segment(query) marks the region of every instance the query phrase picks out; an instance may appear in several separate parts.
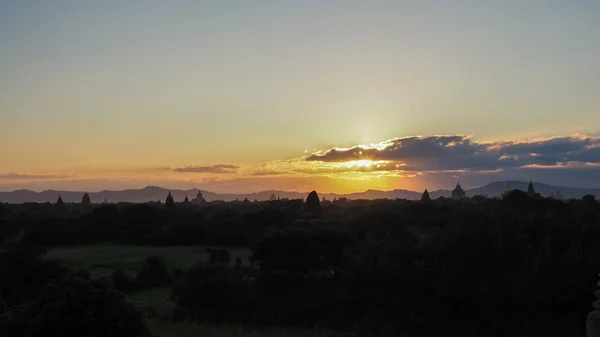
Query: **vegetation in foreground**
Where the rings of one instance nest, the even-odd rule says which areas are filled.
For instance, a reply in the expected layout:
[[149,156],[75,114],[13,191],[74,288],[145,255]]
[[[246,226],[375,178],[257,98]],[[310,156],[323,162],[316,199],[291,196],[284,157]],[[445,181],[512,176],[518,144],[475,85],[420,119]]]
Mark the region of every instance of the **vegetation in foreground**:
[[[201,207],[138,205],[40,207],[32,204],[32,211],[22,212],[29,206],[0,205],[1,235],[9,239],[26,230],[20,243],[9,245],[0,254],[4,272],[0,278],[3,301],[0,328],[6,331],[42,321],[46,324],[68,324],[67,320],[49,319],[51,310],[41,294],[51,293],[50,300],[65,296],[66,285],[73,282],[90,301],[60,303],[59,311],[83,321],[88,318],[107,329],[124,324],[105,312],[124,313],[132,336],[186,334],[249,336],[260,334],[388,336],[580,336],[585,334],[585,317],[591,309],[600,259],[600,208],[594,197],[565,201],[548,199],[514,190],[501,201],[479,197],[472,200],[374,201],[337,201],[304,208],[301,201],[237,204]],[[95,272],[104,265],[111,268],[110,278]],[[55,237],[60,249],[46,249]],[[247,264],[237,259],[251,250]],[[226,255],[223,250],[209,247],[230,247]],[[39,336],[39,332],[16,335]],[[39,250],[46,250],[43,260]]]
[[[94,245],[90,246],[51,248],[44,254],[44,258],[66,266],[74,270],[82,269],[90,272],[93,278],[109,277],[115,270],[120,270],[133,277],[148,257],[153,256],[161,258],[170,270],[177,269],[186,270],[196,263],[209,261],[209,256],[205,246],[185,246],[155,247],[124,245]],[[241,258],[244,265],[248,265],[251,252],[248,248],[235,248],[227,248],[235,258],[231,260],[229,265],[234,266],[236,258]]]

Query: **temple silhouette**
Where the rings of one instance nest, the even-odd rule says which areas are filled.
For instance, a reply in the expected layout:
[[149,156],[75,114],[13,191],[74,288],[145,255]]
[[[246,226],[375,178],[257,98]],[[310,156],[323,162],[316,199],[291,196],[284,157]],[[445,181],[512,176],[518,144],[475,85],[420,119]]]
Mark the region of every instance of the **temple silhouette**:
[[455,200],[460,200],[465,198],[466,197],[466,193],[465,192],[460,185],[458,182],[455,188],[452,192],[452,199]]

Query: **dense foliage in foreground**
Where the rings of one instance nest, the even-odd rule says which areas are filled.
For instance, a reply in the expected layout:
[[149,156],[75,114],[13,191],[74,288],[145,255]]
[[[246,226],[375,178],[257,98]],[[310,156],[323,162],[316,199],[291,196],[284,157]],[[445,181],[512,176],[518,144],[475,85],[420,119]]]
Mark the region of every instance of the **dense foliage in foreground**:
[[[514,191],[502,200],[480,198],[456,202],[448,200],[417,202],[384,200],[325,203],[307,212],[301,202],[236,203],[214,206],[176,205],[170,208],[156,205],[64,206],[42,205],[0,206],[1,232],[7,239],[26,228],[21,247],[108,242],[153,245],[187,244],[225,246],[251,246],[253,253],[251,261],[236,268],[217,263],[200,263],[185,271],[174,273],[161,266],[159,261],[150,259],[134,280],[120,274],[107,283],[119,283],[123,291],[136,286],[172,286],[172,297],[177,305],[171,318],[234,324],[318,327],[382,336],[581,336],[585,334],[585,317],[591,308],[600,260],[600,207],[593,197],[569,201],[530,197],[519,191]],[[24,271],[17,268],[1,281],[3,297],[16,293],[3,288]]]

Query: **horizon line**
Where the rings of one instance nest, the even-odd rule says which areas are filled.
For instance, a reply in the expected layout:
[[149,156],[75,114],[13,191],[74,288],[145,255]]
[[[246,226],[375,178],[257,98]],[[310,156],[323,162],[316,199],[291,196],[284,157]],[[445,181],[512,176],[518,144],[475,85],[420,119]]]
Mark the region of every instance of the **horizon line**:
[[[27,191],[36,193],[53,192],[89,193],[116,192],[121,192],[131,190],[142,190],[148,188],[158,188],[170,191],[183,191],[185,192],[195,190],[222,195],[228,195],[226,194],[236,195],[234,194],[245,195],[256,194],[266,192],[303,193],[310,193],[310,191],[297,191],[269,189],[246,193],[234,192],[229,192],[225,193],[219,192],[215,192],[195,187],[187,189],[162,187],[154,185],[149,185],[139,188],[129,188],[118,190],[99,190],[95,191],[87,190],[77,190],[47,189],[43,190],[17,189],[10,191],[0,191],[0,193],[12,193],[22,191]],[[316,192],[322,194],[345,195],[363,193],[370,191],[388,192],[399,191],[405,191],[419,193],[423,193],[418,191],[406,189],[376,190],[378,189],[367,189],[365,190],[346,193],[324,192]],[[542,182],[537,182],[533,181],[534,185],[539,184],[562,188],[583,189],[600,189],[600,187],[575,187],[563,185],[554,185]],[[471,190],[483,187],[491,184],[503,182],[516,182],[529,184],[529,181],[519,180],[500,180],[496,181],[492,181],[486,184],[471,188],[466,189]],[[424,187],[423,191],[426,189],[431,192],[442,191],[447,191],[452,189],[440,189],[430,190]]]

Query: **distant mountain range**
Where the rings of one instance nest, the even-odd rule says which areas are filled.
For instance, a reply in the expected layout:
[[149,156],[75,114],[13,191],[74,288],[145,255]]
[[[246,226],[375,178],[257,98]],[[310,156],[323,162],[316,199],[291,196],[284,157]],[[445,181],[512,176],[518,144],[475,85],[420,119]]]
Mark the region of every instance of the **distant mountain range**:
[[[93,203],[102,203],[105,199],[109,202],[132,202],[136,203],[161,200],[163,203],[169,191],[176,201],[183,201],[186,195],[191,201],[197,194],[199,189],[181,190],[171,190],[154,186],[149,186],[141,189],[132,189],[117,191],[104,191],[89,193]],[[49,190],[41,192],[36,192],[28,190],[17,190],[9,192],[0,192],[0,201],[11,203],[38,202],[36,203],[55,202],[60,194],[64,202],[80,202],[85,191],[63,191]],[[203,196],[206,201],[217,200],[229,201],[249,199],[251,201],[257,200],[261,201],[268,200],[272,194],[281,198],[297,199],[306,197],[309,192],[294,192],[274,190],[270,190],[247,194],[222,194],[201,190]],[[362,192],[346,194],[336,194],[330,193],[318,194],[330,200],[343,197],[353,199],[420,199],[422,192],[396,189],[389,191],[369,190]],[[600,198],[600,189],[592,189],[554,186],[540,183],[534,183],[535,191],[544,196],[556,195],[557,191],[561,193],[563,198],[580,198],[588,193]],[[507,182],[494,182],[481,187],[465,190],[467,196],[484,195],[490,197],[499,196],[505,191]],[[446,197],[451,197],[451,190],[436,190],[430,192],[431,198]],[[511,189],[527,190],[528,182],[520,181],[509,181]]]

